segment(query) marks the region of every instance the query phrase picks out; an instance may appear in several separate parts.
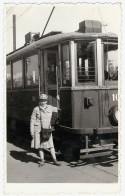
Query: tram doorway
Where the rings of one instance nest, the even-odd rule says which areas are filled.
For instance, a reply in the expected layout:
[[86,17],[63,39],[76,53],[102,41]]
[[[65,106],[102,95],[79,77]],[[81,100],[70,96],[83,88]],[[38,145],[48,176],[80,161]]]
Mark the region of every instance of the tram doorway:
[[58,93],[58,78],[57,74],[58,58],[58,47],[52,47],[50,48],[49,48],[45,50],[44,51],[44,69],[43,73],[45,74],[43,74],[44,80],[44,89],[45,93],[49,95],[49,99],[48,100],[49,104],[52,104],[53,106],[57,106],[57,101],[56,97]]

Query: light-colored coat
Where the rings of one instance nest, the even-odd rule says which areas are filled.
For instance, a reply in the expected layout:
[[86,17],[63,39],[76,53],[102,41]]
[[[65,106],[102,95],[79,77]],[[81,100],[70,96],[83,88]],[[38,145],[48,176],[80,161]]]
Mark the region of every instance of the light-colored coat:
[[[38,149],[39,148],[52,148],[53,146],[53,142],[52,133],[50,139],[46,142],[40,142],[40,137],[41,125],[43,129],[44,128],[48,128],[47,129],[51,128],[51,122],[52,114],[53,112],[57,112],[57,107],[54,107],[50,105],[46,105],[45,109],[40,106],[38,106],[34,108],[31,116],[30,127],[30,132],[33,139],[31,143],[31,147],[34,148]],[[40,116],[41,113],[41,117]],[[41,118],[41,122],[40,121]]]

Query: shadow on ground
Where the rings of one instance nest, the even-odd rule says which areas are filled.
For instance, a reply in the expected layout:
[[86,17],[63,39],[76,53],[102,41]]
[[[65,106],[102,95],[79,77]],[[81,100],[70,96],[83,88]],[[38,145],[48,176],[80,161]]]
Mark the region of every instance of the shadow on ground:
[[111,167],[114,165],[112,164],[118,161],[118,154],[114,152],[113,154],[112,152],[112,156],[108,157],[101,157],[91,158],[83,160],[73,161],[68,164],[68,166],[73,167],[78,167],[87,165],[91,165],[94,166],[99,165],[103,167]]
[[11,143],[16,146],[24,150],[28,150],[32,149],[30,148],[31,138],[25,138],[27,137],[23,138],[20,136],[19,136],[12,134],[8,134],[7,137],[7,142]]
[[[30,142],[31,143],[29,138],[16,137],[15,135],[8,135],[7,140],[7,142],[11,143],[17,147],[18,147],[25,151],[10,151],[10,154],[14,159],[19,160],[23,162],[32,162],[36,163],[40,161],[40,159],[38,158],[33,157],[32,155],[28,155],[29,152],[31,152],[35,153],[39,157],[38,151],[36,149],[32,149],[30,146]],[[99,165],[105,167],[112,167],[114,162],[117,162],[118,160],[118,154],[114,152],[111,157],[104,157],[92,158],[84,160],[80,160],[76,161],[76,160],[71,162],[67,162],[67,166],[72,167],[77,167],[84,166],[90,164],[94,166]],[[52,164],[52,158],[50,154],[50,153],[45,151],[45,158],[46,162]],[[62,155],[57,153],[57,159],[58,161],[62,161],[63,159]]]
[[[36,152],[35,152],[38,157],[38,158],[31,155],[29,155],[29,151],[17,151],[13,150],[11,151],[10,152],[10,156],[17,160],[22,161],[20,162],[30,163],[28,162],[37,163],[37,165],[40,161],[39,155],[36,150]],[[53,162],[51,155],[50,156],[48,152],[45,152],[45,162],[49,164],[53,164],[52,160]],[[62,159],[60,155],[57,156],[58,160],[58,161],[62,161]]]
[[10,154],[13,158],[22,162],[29,163],[30,162],[37,163],[41,160],[40,159],[32,156],[33,155],[29,155],[28,156],[27,151],[10,151]]

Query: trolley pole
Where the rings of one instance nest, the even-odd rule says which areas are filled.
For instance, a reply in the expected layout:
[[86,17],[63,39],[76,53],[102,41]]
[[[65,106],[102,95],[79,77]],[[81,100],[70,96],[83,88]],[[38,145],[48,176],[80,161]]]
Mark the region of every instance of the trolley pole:
[[17,50],[16,49],[16,15],[13,15],[13,51]]
[[42,37],[43,36],[45,31],[50,19],[53,12],[55,8],[55,6],[53,7],[48,19],[46,24],[42,33]]

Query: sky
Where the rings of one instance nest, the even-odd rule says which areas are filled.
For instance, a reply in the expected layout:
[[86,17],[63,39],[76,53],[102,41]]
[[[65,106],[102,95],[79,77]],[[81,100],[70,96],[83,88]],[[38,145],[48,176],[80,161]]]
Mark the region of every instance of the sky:
[[[89,4],[84,3],[84,4],[67,5],[61,4],[63,5],[56,4],[55,7],[54,11],[51,17],[45,32],[44,34],[45,34],[51,31],[73,32],[79,29],[79,22],[83,21],[84,20],[97,20],[101,21],[104,26],[102,26],[102,31],[105,33],[109,33],[107,32],[118,34],[119,36],[121,29],[121,8],[119,3],[111,4],[110,3],[104,4]],[[25,35],[29,32],[40,32],[40,36],[42,33],[44,28],[52,9],[54,5],[48,5],[40,4],[42,5],[32,4],[6,4],[5,9],[5,21],[6,19],[5,25],[6,37],[5,35],[6,41],[6,53],[12,52],[13,50],[13,15],[16,15],[16,48],[18,48],[24,45],[25,43]]]

